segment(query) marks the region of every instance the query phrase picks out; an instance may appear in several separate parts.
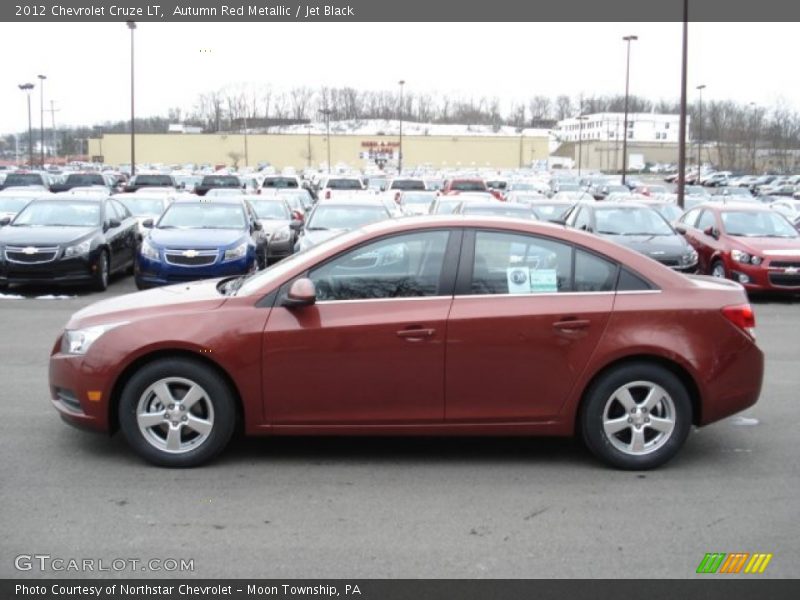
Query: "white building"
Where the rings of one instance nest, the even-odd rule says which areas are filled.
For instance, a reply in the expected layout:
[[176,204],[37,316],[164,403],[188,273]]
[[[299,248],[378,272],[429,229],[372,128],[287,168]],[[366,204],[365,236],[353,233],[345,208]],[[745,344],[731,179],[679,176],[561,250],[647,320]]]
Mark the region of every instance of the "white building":
[[[624,118],[624,113],[596,113],[559,121],[555,129],[554,133],[561,142],[576,142],[580,139],[584,141],[619,141],[623,140]],[[628,141],[641,142],[663,142],[678,143],[680,115],[668,114],[642,113],[628,113],[628,130],[627,135]],[[687,132],[689,127],[689,119],[687,115]]]

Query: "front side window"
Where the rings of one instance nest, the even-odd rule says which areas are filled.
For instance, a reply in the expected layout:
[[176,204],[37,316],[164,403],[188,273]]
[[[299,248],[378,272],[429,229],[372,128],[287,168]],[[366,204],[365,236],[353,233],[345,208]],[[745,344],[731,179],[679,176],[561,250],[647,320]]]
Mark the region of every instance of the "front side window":
[[713,213],[708,210],[704,210],[697,222],[696,228],[704,231],[710,227],[716,227],[716,222]]
[[388,237],[351,250],[312,270],[308,276],[315,283],[318,301],[377,299],[435,296],[451,292],[439,289],[445,252],[449,236],[448,231],[426,231]]
[[572,283],[572,247],[567,244],[531,235],[478,231],[475,240],[475,252],[470,290],[470,294],[526,294],[553,293],[570,290]]

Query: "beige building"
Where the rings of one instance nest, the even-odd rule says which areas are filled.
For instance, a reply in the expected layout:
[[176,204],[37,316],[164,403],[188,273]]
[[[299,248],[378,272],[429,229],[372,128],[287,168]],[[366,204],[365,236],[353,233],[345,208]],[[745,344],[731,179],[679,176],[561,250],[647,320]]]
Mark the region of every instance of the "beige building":
[[[261,163],[269,163],[278,168],[290,166],[300,169],[311,165],[316,167],[327,162],[328,142],[326,135],[284,134],[138,134],[135,139],[136,163],[184,164],[189,163],[234,166],[255,166]],[[548,159],[548,136],[451,136],[447,135],[427,136],[403,136],[403,161],[405,167],[428,166],[433,168],[452,167],[476,167],[511,168],[530,165],[534,161]],[[397,160],[398,136],[330,135],[330,158],[332,166],[342,163],[358,168],[370,165],[375,157],[386,157],[391,162]],[[106,134],[99,138],[89,140],[89,154],[111,165],[130,164],[130,136],[126,134]]]
[[[590,141],[562,143],[554,153],[555,156],[567,157],[573,160],[576,168],[580,162],[582,169],[615,172],[622,170],[622,141]],[[667,142],[627,142],[628,164],[632,165],[631,156],[640,155],[645,163],[678,163],[678,144]],[[697,151],[690,147],[687,159],[690,163],[697,154],[690,154]]]

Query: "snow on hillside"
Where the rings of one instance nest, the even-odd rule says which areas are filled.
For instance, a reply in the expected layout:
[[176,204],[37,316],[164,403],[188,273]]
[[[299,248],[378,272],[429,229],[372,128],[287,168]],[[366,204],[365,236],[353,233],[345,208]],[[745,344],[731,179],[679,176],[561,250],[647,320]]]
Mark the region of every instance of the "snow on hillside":
[[[448,136],[550,136],[550,130],[529,128],[524,129],[520,132],[517,128],[509,126],[501,126],[496,129],[492,126],[486,125],[438,124],[403,121],[403,134],[411,136],[415,135]],[[399,132],[399,122],[395,120],[349,120],[345,121],[330,121],[330,129],[332,134],[369,135],[378,135],[397,136]],[[270,133],[301,134],[307,134],[310,130],[312,134],[326,134],[326,122],[312,122],[309,126],[304,124],[270,128]]]

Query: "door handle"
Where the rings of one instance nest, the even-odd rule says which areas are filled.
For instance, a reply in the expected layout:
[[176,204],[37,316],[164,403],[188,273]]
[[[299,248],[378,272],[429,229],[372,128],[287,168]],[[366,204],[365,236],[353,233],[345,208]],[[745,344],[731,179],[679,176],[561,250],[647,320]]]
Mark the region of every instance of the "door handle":
[[561,331],[569,331],[583,329],[587,329],[590,325],[590,320],[586,319],[580,319],[568,318],[563,320],[553,323],[554,328]]
[[415,328],[413,329],[406,329],[398,331],[396,333],[398,337],[406,339],[410,341],[417,341],[435,336],[436,330],[431,328]]

